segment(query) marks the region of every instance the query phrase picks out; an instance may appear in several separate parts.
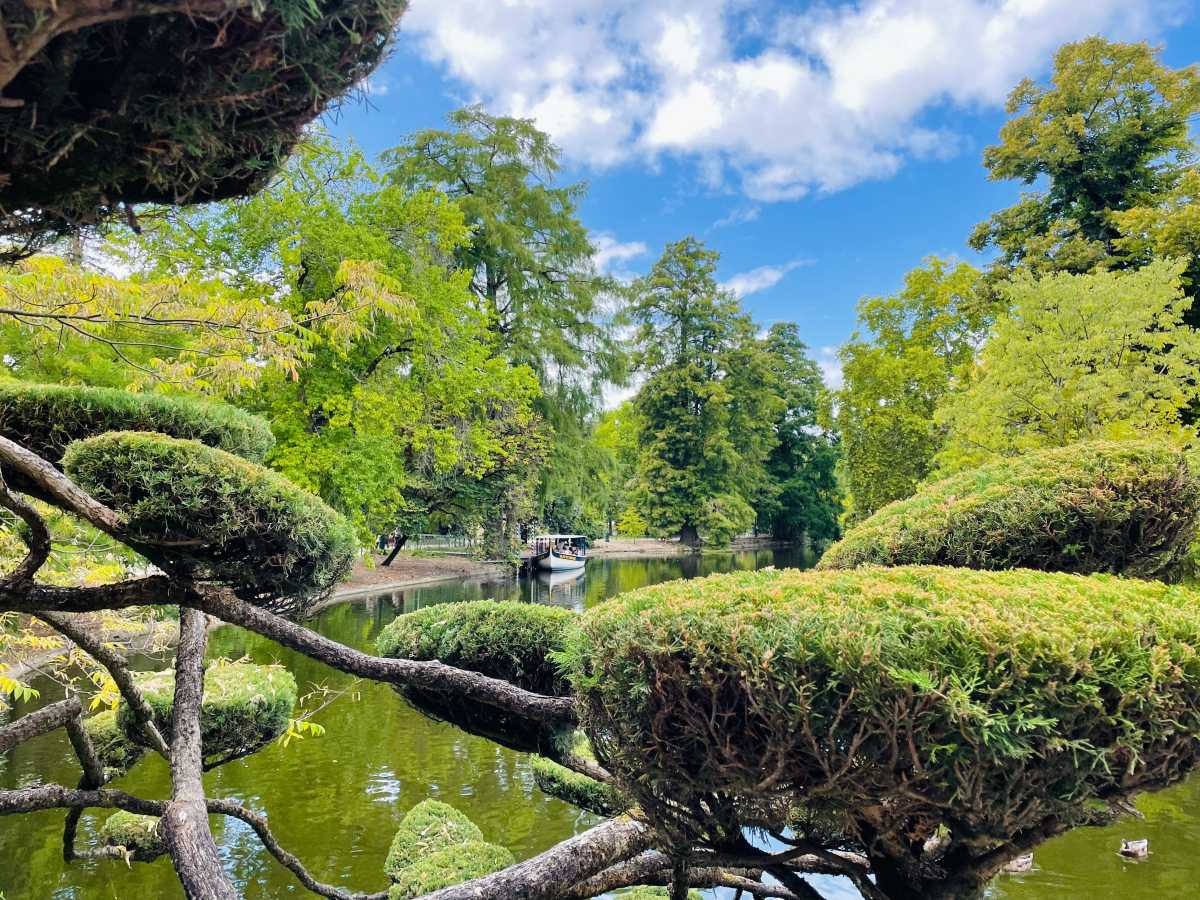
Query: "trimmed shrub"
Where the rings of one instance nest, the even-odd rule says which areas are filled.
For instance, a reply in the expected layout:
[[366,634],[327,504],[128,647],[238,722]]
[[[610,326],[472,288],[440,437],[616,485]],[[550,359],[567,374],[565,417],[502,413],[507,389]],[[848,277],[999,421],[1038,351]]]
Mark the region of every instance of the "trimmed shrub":
[[116,709],[107,709],[85,719],[84,726],[100,760],[110,777],[117,777],[130,769],[147,750],[129,739],[118,723]]
[[[206,668],[201,713],[201,737],[206,764],[252,752],[286,732],[297,698],[297,686],[292,674],[282,667],[220,661]],[[134,678],[153,710],[156,724],[167,741],[171,732],[174,691],[174,670],[138,674]],[[141,737],[135,723],[132,711],[122,699],[117,711],[117,722],[129,740],[138,741]]]
[[[622,900],[669,900],[669,889],[662,887],[639,886],[618,892],[614,895]],[[697,890],[689,890],[688,895],[689,900],[701,900],[702,895]]]
[[122,847],[128,852],[133,860],[145,862],[151,861],[166,853],[165,842],[159,832],[160,819],[155,816],[140,815],[121,810],[108,817],[101,826],[99,833],[101,839],[106,845]]
[[434,605],[399,616],[382,631],[376,642],[379,653],[389,657],[439,661],[508,681],[530,691],[561,696],[567,692],[566,684],[551,656],[563,646],[565,635],[576,622],[576,614],[566,609],[522,602],[485,600]]
[[929,485],[910,498],[886,506],[855,527],[827,551],[817,567],[825,570],[869,564],[891,565],[930,564],[985,569],[1028,568],[1082,573],[1107,572],[1146,578],[1170,577],[1179,569],[1195,531],[1200,504],[1200,481],[1190,474],[1184,455],[1160,444],[1136,442],[1090,442],[1002,459]]
[[[619,596],[584,613],[564,652],[586,730],[599,759],[663,831],[682,843],[736,838],[743,826],[814,822],[839,823],[844,832],[820,837],[801,828],[798,834],[834,847],[863,846],[853,823],[870,823],[872,859],[894,847],[903,855],[939,832],[948,837],[944,859],[972,859],[1050,821],[1063,828],[1089,820],[1096,802],[1118,800],[1178,780],[1196,765],[1200,750],[1200,605],[1189,588],[1103,575],[1082,576],[1021,570],[990,572],[930,567],[869,568],[830,572],[744,572],[649,587]],[[911,871],[911,858],[894,860],[896,871]]]
[[130,544],[156,563],[199,579],[229,585],[242,599],[265,606],[295,608],[327,593],[349,570],[355,554],[355,537],[349,524],[339,514],[280,475],[229,453],[191,441],[138,432],[113,432],[73,443],[62,460],[67,473],[101,502],[121,512]]
[[543,792],[578,807],[606,817],[610,817],[627,809],[629,804],[614,787],[567,768],[543,756],[533,755],[531,761],[535,782]]
[[483,835],[479,828],[462,812],[449,805],[436,800],[428,799],[413,807],[402,820],[391,845],[383,869],[390,880],[396,880],[402,870],[421,861],[434,852],[444,850],[456,845],[483,841]]
[[471,841],[434,852],[418,862],[401,870],[388,893],[388,900],[408,900],[498,871],[513,864],[515,859],[510,851],[503,847],[480,841]]
[[193,398],[143,394],[107,388],[0,382],[0,434],[58,466],[69,443],[111,431],[147,431],[197,441],[260,463],[275,443],[267,421],[226,404]]

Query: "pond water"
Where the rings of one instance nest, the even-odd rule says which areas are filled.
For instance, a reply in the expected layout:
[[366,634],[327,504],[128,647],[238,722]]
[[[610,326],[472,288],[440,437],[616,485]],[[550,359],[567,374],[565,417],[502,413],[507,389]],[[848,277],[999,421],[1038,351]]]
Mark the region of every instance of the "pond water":
[[[316,715],[327,734],[269,748],[204,776],[209,795],[234,799],[267,816],[280,843],[297,854],[317,878],[352,890],[373,891],[384,887],[381,866],[397,824],[411,806],[430,796],[452,803],[479,824],[487,840],[508,846],[518,858],[530,856],[595,823],[595,817],[542,794],[534,784],[527,757],[429,720],[408,707],[389,687],[355,681],[259,637],[226,626],[212,633],[210,654],[281,663],[293,671],[302,692],[316,686],[349,692]],[[1146,820],[1069,834],[1038,849],[1034,873],[1003,877],[991,893],[994,898],[1037,900],[1083,897],[1167,900],[1193,896],[1200,871],[1200,779],[1141,800]],[[681,558],[594,559],[579,578],[474,580],[407,589],[328,607],[310,623],[321,633],[352,646],[369,649],[377,633],[398,614],[432,604],[465,599],[523,599],[583,609],[607,597],[651,583],[769,565],[806,567],[812,559],[787,550]],[[62,811],[0,818],[0,899],[13,900],[131,898],[172,900],[183,896],[168,859],[131,867],[116,861],[61,861]],[[213,818],[217,843],[242,897],[311,896],[262,849],[254,833],[237,820]],[[62,731],[25,743],[0,761],[0,788],[17,788],[48,781],[74,785],[80,771]],[[163,761],[149,756],[112,785],[143,797],[168,796],[170,775]],[[1121,838],[1149,837],[1152,855],[1141,864],[1123,860],[1115,852]],[[854,891],[829,879],[820,879],[820,889],[838,900],[858,897]],[[86,814],[80,837],[92,834],[104,811]],[[52,683],[39,683],[45,703],[59,698]],[[140,659],[142,668],[164,668],[168,660]]]

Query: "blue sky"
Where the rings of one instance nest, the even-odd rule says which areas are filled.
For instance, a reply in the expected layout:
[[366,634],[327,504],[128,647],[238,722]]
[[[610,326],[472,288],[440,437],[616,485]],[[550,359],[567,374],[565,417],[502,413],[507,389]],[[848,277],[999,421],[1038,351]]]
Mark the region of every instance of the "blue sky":
[[832,378],[834,351],[854,328],[854,307],[859,297],[896,291],[905,272],[931,253],[981,261],[965,242],[973,224],[1017,198],[1020,185],[988,182],[980,155],[1004,122],[1003,99],[1020,77],[1044,78],[1059,44],[1091,34],[1160,43],[1166,62],[1180,67],[1200,59],[1200,19],[1193,0],[865,0],[832,4],[696,0],[412,0],[389,59],[366,84],[366,101],[348,101],[328,123],[332,131],[377,154],[416,129],[441,126],[448,111],[478,101],[491,111],[533,117],[565,151],[564,179],[589,182],[581,217],[602,248],[602,263],[619,274],[643,272],[670,241],[692,233],[722,253],[719,274],[760,322],[793,320]]

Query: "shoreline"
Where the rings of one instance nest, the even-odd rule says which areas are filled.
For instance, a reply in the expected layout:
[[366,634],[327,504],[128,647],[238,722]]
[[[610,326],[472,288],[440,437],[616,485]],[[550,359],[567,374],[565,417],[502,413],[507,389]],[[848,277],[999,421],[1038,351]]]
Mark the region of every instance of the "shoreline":
[[[389,567],[383,568],[378,557],[374,568],[358,562],[348,579],[337,587],[320,606],[325,607],[336,602],[358,599],[380,593],[452,581],[479,578],[516,577],[512,569],[504,563],[480,561],[460,556],[409,556],[402,552]],[[730,547],[719,550],[697,550],[681,544],[676,540],[664,540],[649,538],[619,538],[612,541],[597,541],[589,546],[589,558],[606,559],[639,558],[668,558],[704,553],[733,553],[783,548],[791,545],[767,538],[737,540]]]

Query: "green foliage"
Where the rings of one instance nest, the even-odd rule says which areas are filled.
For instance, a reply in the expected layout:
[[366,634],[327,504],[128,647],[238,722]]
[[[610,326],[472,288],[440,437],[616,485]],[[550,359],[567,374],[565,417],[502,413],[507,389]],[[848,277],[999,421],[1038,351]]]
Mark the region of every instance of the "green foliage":
[[627,809],[628,803],[615,788],[567,768],[543,756],[533,754],[531,761],[535,782],[543,792],[580,808],[609,818]]
[[515,531],[509,519],[545,515],[546,504],[563,503],[588,523],[582,530],[596,533],[604,503],[604,461],[589,441],[591,420],[598,408],[602,386],[625,377],[626,357],[600,301],[615,283],[595,268],[596,249],[577,213],[585,188],[583,184],[556,185],[561,152],[531,120],[489,115],[481,107],[473,106],[450,113],[448,130],[423,129],[384,155],[391,183],[408,190],[438,190],[453,199],[471,234],[454,252],[454,268],[468,276],[475,311],[487,320],[500,353],[514,364],[532,368],[542,389],[535,408],[550,428],[552,445],[537,473],[536,503],[509,509],[489,530]]
[[160,820],[158,816],[140,815],[121,810],[108,817],[100,827],[99,836],[106,846],[123,847],[134,861],[150,862],[167,852],[165,841],[159,830]]
[[[541,425],[533,411],[539,387],[533,373],[497,354],[487,318],[474,304],[467,274],[453,271],[453,255],[470,237],[459,208],[436,190],[409,191],[385,181],[357,149],[341,148],[318,136],[305,144],[262,194],[246,201],[179,213],[149,233],[154,276],[181,270],[198,279],[222,279],[254,303],[282,303],[293,320],[311,318],[340,296],[369,306],[357,328],[309,328],[304,363],[291,373],[279,367],[238,400],[269,418],[279,441],[269,463],[348,517],[365,543],[381,533],[429,531],[444,523],[470,528],[499,506],[515,472],[527,479],[541,458]],[[358,273],[353,288],[345,283],[346,271]]]
[[[281,667],[220,660],[205,669],[200,724],[204,757],[207,764],[253,752],[286,732],[297,700],[297,685],[291,673]],[[170,740],[175,681],[173,669],[135,675],[138,686],[153,710],[155,722],[166,739]],[[130,707],[122,700],[117,710],[117,722],[127,738],[136,742],[143,740]]]
[[107,709],[85,719],[84,726],[98,757],[111,777],[116,777],[128,771],[144,754],[145,748],[130,740],[118,722],[117,709]]
[[512,362],[532,366],[545,386],[591,374],[602,380],[619,373],[622,361],[617,345],[599,318],[598,295],[610,284],[594,270],[595,249],[577,215],[577,205],[585,189],[584,185],[553,186],[553,179],[559,169],[560,150],[528,119],[491,116],[475,105],[449,114],[450,130],[424,129],[384,155],[389,179],[408,190],[437,189],[453,199],[461,210],[472,237],[456,250],[456,266],[469,275],[473,292]]
[[[618,892],[614,895],[623,900],[667,900],[669,893],[668,888],[647,886],[639,886]],[[701,900],[702,896],[699,891],[689,889],[688,900]]]
[[668,245],[650,273],[632,286],[639,365],[649,374],[635,401],[639,425],[639,451],[635,489],[640,510],[656,534],[678,536],[692,546],[704,540],[720,545],[751,525],[755,516],[749,504],[765,481],[764,461],[775,441],[773,425],[784,404],[771,382],[770,359],[734,295],[718,286],[714,276],[718,256],[691,237]]
[[616,597],[585,612],[565,655],[587,733],[601,762],[661,828],[681,842],[735,840],[745,825],[780,827],[797,807],[836,832],[822,836],[801,827],[796,837],[819,840],[826,846],[865,849],[852,821],[871,822],[871,854],[902,867],[911,847],[937,835],[947,840],[946,855],[987,852],[1051,818],[1067,827],[1088,820],[1098,800],[1116,800],[1181,779],[1196,763],[1200,720],[1200,608],[1189,588],[1101,575],[903,567],[833,571],[742,572],[645,588]]
[[777,442],[767,457],[765,486],[754,499],[758,528],[769,533],[776,539],[794,541],[804,538],[823,544],[837,537],[841,498],[835,474],[839,453],[836,438],[819,427],[820,414],[828,402],[819,367],[810,357],[794,323],[774,323],[768,331],[764,344],[770,358],[773,384],[784,400],[784,408],[775,426]]
[[576,616],[571,610],[516,601],[494,601],[488,600],[434,605],[399,616],[382,631],[376,641],[377,650],[382,656],[423,660],[435,659],[451,665],[509,681],[527,690],[545,694],[564,694],[567,687],[551,656],[562,647],[567,632],[574,627]]
[[391,845],[384,866],[385,873],[392,882],[398,880],[402,871],[426,858],[431,854],[458,845],[483,841],[483,833],[464,813],[440,801],[427,799],[413,807],[402,820]]
[[1083,272],[1101,264],[1118,232],[1112,213],[1143,206],[1172,188],[1193,150],[1188,131],[1189,121],[1200,109],[1200,67],[1193,65],[1176,71],[1160,63],[1160,50],[1146,44],[1115,43],[1098,36],[1065,45],[1057,52],[1049,86],[1039,86],[1026,78],[1011,93],[1007,108],[1013,117],[1002,127],[1000,143],[987,148],[983,157],[993,179],[1018,179],[1029,185],[1046,178],[1047,190],[1025,196],[1018,205],[996,214],[976,228],[970,242],[979,250],[993,244],[1002,252],[997,264],[1001,272],[1021,263],[1038,270]]
[[1056,273],[1038,278],[1023,272],[998,288],[1012,308],[1002,315],[959,388],[945,398],[936,415],[937,424],[946,430],[946,441],[936,460],[942,473],[970,467],[997,454],[1009,454],[1035,448],[1061,446],[1080,440],[1138,438],[1153,434],[1176,444],[1191,439],[1193,432],[1182,425],[1184,411],[1200,397],[1194,373],[1200,364],[1200,334],[1181,323],[1189,302],[1179,287],[1180,264],[1158,261],[1137,270],[1076,275]]
[[1196,518],[1200,511],[1200,482],[1189,470],[1185,456],[1159,443],[1095,442],[1007,457],[928,485],[911,498],[890,504],[853,528],[823,556],[818,567],[828,569],[873,565],[931,564],[986,569],[1024,568],[1082,573],[1107,572],[1145,578],[1168,578],[1176,574],[1196,529]]
[[856,521],[892,501],[910,495],[929,472],[942,438],[932,419],[938,400],[949,391],[954,370],[970,360],[990,323],[995,300],[983,289],[980,273],[972,267],[932,257],[906,275],[904,288],[894,296],[863,299],[858,308],[858,319],[865,333],[856,332],[840,351],[845,386],[836,392],[832,426],[840,434],[841,474],[849,494],[850,521]]
[[9,261],[56,237],[99,222],[142,202],[193,203],[247,194],[261,188],[301,135],[303,127],[378,65],[394,24],[406,6],[403,0],[270,0],[237,10],[233,29],[226,5],[189,6],[163,14],[159,7],[131,7],[120,15],[95,16],[86,3],[67,0],[54,16],[19,0],[5,0],[2,11],[11,46],[0,66],[0,84],[9,107],[0,126],[0,141],[5,147],[5,177],[0,185],[0,237],[7,245],[1,252]]
[[355,542],[351,528],[337,513],[278,474],[223,451],[194,442],[137,432],[113,432],[73,443],[63,459],[65,472],[98,500],[119,511],[132,545],[152,559],[192,573],[196,577],[230,585],[244,600],[265,605],[295,607],[326,593],[348,572],[354,558]]
[[515,859],[510,851],[503,847],[481,841],[470,841],[433,852],[421,860],[399,871],[392,886],[388,892],[388,900],[411,900],[437,890],[487,875],[514,864]]
[[135,431],[158,432],[172,437],[196,440],[260,463],[275,442],[268,424],[262,419],[225,404],[191,398],[144,394],[104,388],[7,382],[0,384],[0,434],[53,463],[59,464],[67,447],[72,441],[112,431]]

